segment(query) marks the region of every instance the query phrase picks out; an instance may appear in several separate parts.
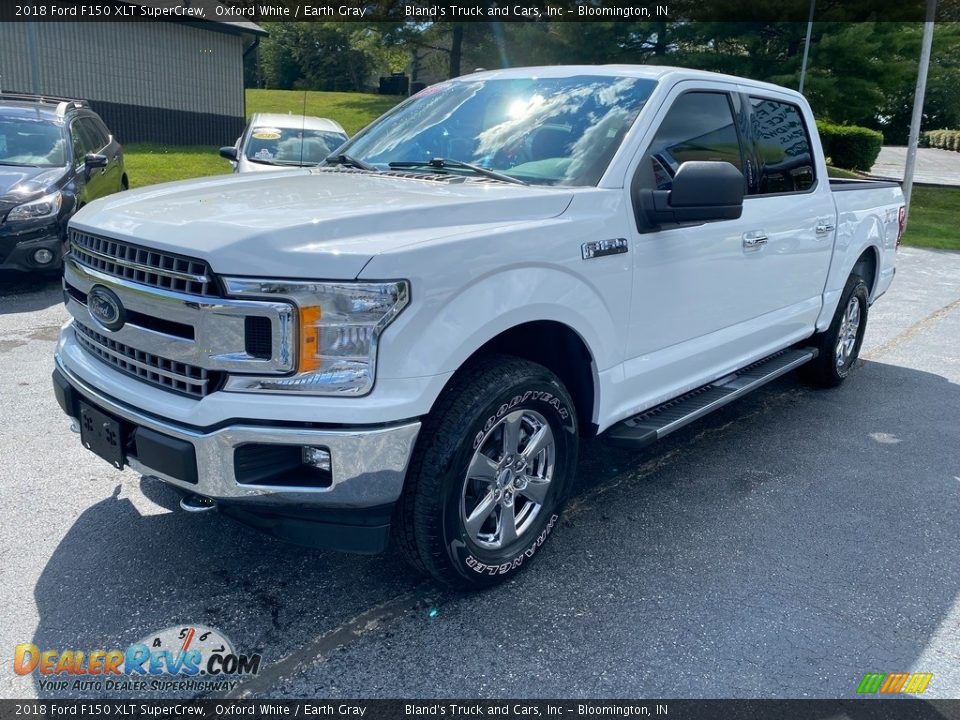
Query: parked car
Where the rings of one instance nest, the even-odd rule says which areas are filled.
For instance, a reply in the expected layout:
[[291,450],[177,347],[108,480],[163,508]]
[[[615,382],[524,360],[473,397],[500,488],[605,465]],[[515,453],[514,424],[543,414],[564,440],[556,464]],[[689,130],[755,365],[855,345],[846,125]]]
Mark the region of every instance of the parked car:
[[241,173],[276,170],[285,168],[316,165],[325,161],[328,156],[348,139],[348,135],[338,123],[330,119],[311,116],[271,113],[256,113],[251,118],[244,132],[235,145],[220,148],[220,155],[231,162],[235,172]]
[[59,269],[62,262],[68,221],[75,211],[90,201],[127,188],[129,184],[125,169],[121,147],[96,113],[84,101],[8,93],[0,95],[0,270],[38,271]]
[[[711,73],[652,66],[517,68],[473,74],[432,86],[398,106],[339,149],[326,165],[266,179],[210,178],[139,191],[83,209],[70,221],[74,247],[65,269],[66,307],[75,320],[63,329],[56,352],[55,393],[86,447],[113,464],[159,478],[182,493],[184,509],[220,512],[289,541],[362,552],[381,551],[391,539],[413,568],[455,586],[477,588],[505,579],[529,564],[553,530],[573,485],[580,437],[597,435],[639,448],[797,367],[817,386],[836,386],[854,370],[871,306],[891,285],[904,218],[904,198],[896,182],[830,181],[811,109],[801,94],[775,85]],[[114,262],[138,257],[148,270]]]

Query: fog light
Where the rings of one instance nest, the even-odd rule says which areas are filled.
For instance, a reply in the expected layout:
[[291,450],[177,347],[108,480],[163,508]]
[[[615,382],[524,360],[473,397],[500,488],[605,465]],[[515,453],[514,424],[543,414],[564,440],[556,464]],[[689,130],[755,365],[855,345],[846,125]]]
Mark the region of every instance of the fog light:
[[303,464],[313,467],[325,472],[331,472],[331,457],[330,453],[326,448],[322,448],[309,446],[302,447],[302,460]]
[[50,250],[42,248],[34,252],[33,257],[34,261],[39,264],[48,264],[53,260],[54,256]]

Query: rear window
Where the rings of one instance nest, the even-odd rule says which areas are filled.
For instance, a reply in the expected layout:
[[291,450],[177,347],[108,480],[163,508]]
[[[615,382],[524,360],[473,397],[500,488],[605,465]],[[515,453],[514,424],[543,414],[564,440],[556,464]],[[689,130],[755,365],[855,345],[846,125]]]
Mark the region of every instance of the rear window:
[[66,149],[66,142],[62,126],[50,121],[0,116],[0,165],[17,166],[60,167],[67,164]]
[[751,121],[759,170],[756,194],[771,194],[803,192],[812,188],[815,182],[815,170],[809,138],[799,108],[793,104],[751,96]]

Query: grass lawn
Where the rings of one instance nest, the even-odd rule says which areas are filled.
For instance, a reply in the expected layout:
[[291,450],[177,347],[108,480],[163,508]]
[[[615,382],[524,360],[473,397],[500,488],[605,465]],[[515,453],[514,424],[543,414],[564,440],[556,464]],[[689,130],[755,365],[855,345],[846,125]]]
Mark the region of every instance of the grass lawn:
[[960,250],[960,229],[957,222],[960,217],[960,188],[946,188],[919,186],[914,186],[912,194],[911,207],[906,231],[903,238],[904,245],[950,250]]
[[828,175],[833,178],[854,179],[863,179],[864,176],[856,172],[835,167],[828,165]]
[[227,161],[219,157],[217,147],[197,146],[166,146],[147,144],[131,144],[124,146],[124,157],[131,188],[141,187],[153,184],[231,172],[231,167]]
[[[218,156],[218,147],[196,146],[164,146],[149,144],[131,144],[123,147],[132,189],[158,183],[231,172],[229,163]],[[337,120],[351,136],[399,102],[400,97],[361,93],[327,92],[308,91],[305,113]],[[304,93],[300,91],[266,90],[246,90],[247,115],[257,112],[274,112],[299,114],[303,112]],[[235,138],[224,138],[223,145],[231,144]]]

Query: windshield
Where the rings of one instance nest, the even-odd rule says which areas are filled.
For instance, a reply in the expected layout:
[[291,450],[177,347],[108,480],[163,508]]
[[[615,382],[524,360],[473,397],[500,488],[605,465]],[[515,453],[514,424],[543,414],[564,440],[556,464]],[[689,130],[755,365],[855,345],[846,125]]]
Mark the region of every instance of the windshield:
[[[485,79],[450,81],[426,88],[369,127],[340,150],[352,157],[385,170],[392,163],[425,162],[436,157],[472,163],[532,184],[578,186],[596,185],[656,84],[649,79],[586,75],[557,78]],[[458,168],[447,168],[445,172],[459,173]]]
[[251,161],[269,164],[296,165],[310,165],[319,163],[325,160],[327,156],[345,142],[347,138],[346,134],[330,131],[304,130],[296,128],[255,127],[251,131],[245,147],[245,157]]
[[49,121],[19,118],[0,117],[0,165],[13,165],[47,167],[60,167],[66,165],[66,140],[61,126]]

